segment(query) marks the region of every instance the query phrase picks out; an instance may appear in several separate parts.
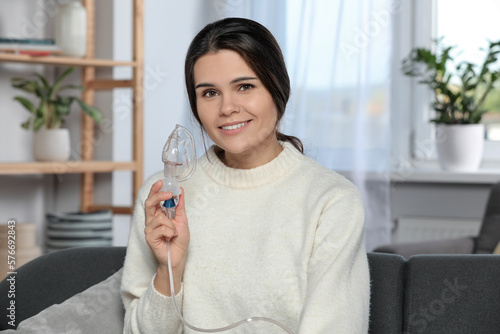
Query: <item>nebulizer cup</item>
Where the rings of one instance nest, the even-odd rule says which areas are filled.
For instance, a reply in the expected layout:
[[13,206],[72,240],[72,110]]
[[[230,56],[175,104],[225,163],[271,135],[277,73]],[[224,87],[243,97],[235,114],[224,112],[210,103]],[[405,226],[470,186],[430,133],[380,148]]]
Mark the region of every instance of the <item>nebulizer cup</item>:
[[[160,191],[167,191],[172,193],[172,198],[163,202],[162,206],[170,220],[175,218],[175,210],[181,190],[178,183],[187,179],[194,173],[196,166],[196,154],[193,136],[187,129],[177,124],[164,146],[162,153],[162,160],[164,164],[164,175],[162,187]],[[293,332],[284,325],[275,320],[264,317],[257,317],[247,318],[240,321],[224,327],[212,329],[204,329],[195,327],[188,323],[183,317],[178,307],[175,296],[172,299],[175,310],[182,323],[187,327],[195,331],[208,333],[221,332],[234,328],[243,324],[255,321],[266,321],[274,324],[280,327],[288,333],[293,334]],[[171,261],[170,241],[167,241],[167,249],[168,267],[171,293],[174,295],[175,291]]]

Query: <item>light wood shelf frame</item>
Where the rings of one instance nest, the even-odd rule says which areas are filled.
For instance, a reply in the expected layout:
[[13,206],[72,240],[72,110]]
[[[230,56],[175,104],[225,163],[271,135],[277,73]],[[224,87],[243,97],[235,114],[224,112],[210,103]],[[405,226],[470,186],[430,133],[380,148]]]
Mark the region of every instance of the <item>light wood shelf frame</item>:
[[[80,0],[87,11],[87,52],[84,58],[79,58],[60,56],[35,56],[6,53],[0,53],[0,62],[8,62],[37,64],[57,66],[76,66],[81,68],[81,79],[83,88],[82,99],[89,104],[94,104],[95,91],[127,87],[133,90],[132,112],[133,118],[132,127],[132,161],[121,162],[111,161],[94,161],[94,123],[90,117],[82,112],[81,137],[81,149],[82,155],[80,161],[50,162],[0,163],[0,175],[49,174],[77,173],[82,174],[80,193],[80,211],[87,212],[107,208],[118,214],[131,214],[136,197],[143,181],[143,97],[144,27],[144,0],[133,0],[133,34],[132,61],[122,61],[103,59],[95,59],[95,0]],[[132,171],[132,185],[133,191],[131,207],[117,207],[109,205],[96,205],[93,200],[94,180],[94,173],[108,173],[119,170]],[[124,66],[133,68],[132,78],[128,80],[95,80],[95,68]]]
[[0,61],[5,62],[27,63],[36,64],[60,66],[75,66],[82,67],[86,66],[99,67],[115,67],[117,66],[134,67],[138,65],[135,61],[121,61],[102,59],[80,58],[57,56],[32,56],[24,54],[0,53]]
[[138,170],[136,162],[130,161],[117,162],[115,161],[87,161],[79,160],[77,161],[69,161],[37,162],[15,163],[4,163],[0,164],[0,175],[17,175],[40,174],[59,174],[84,173],[88,172],[95,173],[105,173],[117,170],[125,170],[134,171]]

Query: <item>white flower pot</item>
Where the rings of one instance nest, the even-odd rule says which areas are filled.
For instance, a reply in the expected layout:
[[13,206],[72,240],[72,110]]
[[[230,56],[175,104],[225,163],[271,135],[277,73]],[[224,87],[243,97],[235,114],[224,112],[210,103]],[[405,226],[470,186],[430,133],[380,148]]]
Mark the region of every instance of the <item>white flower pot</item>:
[[47,129],[43,127],[34,133],[34,156],[37,161],[67,161],[70,156],[70,138],[68,129]]
[[478,124],[451,125],[441,124],[437,124],[436,131],[436,142],[439,161],[441,168],[446,171],[463,172],[471,172],[476,171],[479,167],[482,159],[484,143],[484,124]]
[[56,44],[60,47],[63,54],[64,55],[76,57],[81,57],[85,56],[86,52],[87,28],[87,15],[85,7],[78,1],[74,2],[70,2],[59,6],[56,18],[55,33]]

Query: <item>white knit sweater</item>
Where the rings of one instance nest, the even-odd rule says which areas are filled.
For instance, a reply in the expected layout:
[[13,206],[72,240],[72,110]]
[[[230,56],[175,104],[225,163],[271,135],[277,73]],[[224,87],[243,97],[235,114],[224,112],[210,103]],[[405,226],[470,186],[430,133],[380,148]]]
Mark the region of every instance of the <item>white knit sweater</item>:
[[[356,188],[346,179],[301,154],[291,144],[281,143],[285,148],[273,161],[257,168],[245,170],[226,167],[217,157],[212,148],[198,162],[197,172],[181,185],[185,190],[186,209],[191,237],[181,291],[176,297],[186,320],[194,326],[205,328],[222,327],[248,317],[268,317],[283,323],[296,333],[305,334],[367,334],[369,313],[369,273],[364,241],[364,212],[360,196]],[[170,298],[159,294],[152,285],[157,268],[157,263],[144,238],[144,202],[153,183],[163,177],[161,172],[146,181],[139,194],[133,219],[122,281],[122,294],[126,312],[124,333],[195,333],[181,324],[176,315]],[[251,322],[225,333],[285,333],[281,328],[266,322]]]

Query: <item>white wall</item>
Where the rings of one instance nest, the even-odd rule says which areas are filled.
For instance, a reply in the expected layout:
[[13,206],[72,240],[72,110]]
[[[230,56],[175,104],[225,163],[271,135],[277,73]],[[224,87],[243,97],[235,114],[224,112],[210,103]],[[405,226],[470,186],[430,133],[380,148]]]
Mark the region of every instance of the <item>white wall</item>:
[[145,149],[144,153],[145,161],[145,177],[163,168],[161,160],[161,152],[167,138],[177,123],[183,124],[188,109],[184,83],[184,61],[187,49],[191,40],[200,28],[205,25],[206,21],[202,19],[204,4],[204,0],[186,1],[168,1],[156,0],[146,2],[145,51],[146,51],[144,84],[145,88],[145,122],[144,126],[145,134]]
[[[177,123],[185,124],[188,114],[188,104],[184,86],[184,59],[189,43],[194,36],[210,19],[205,7],[207,2],[202,0],[178,1],[148,0],[145,4],[145,27],[144,102],[144,179],[162,169],[161,152],[167,138]],[[115,113],[114,126],[114,159],[119,160],[130,159],[130,142],[127,135],[131,126],[131,116],[125,102],[126,90],[116,90],[114,98]],[[130,201],[129,195],[131,191],[129,182],[130,173],[124,172],[116,172],[112,174],[114,179],[113,194],[113,204],[118,205],[128,205]],[[114,24],[115,36],[125,35],[125,31],[129,29],[125,17],[128,6],[121,0],[115,0],[115,20]],[[114,244],[119,245],[126,245],[130,223],[130,216],[116,217],[114,224],[115,236]],[[131,41],[123,38],[115,38],[115,58],[122,59],[122,54],[128,54],[131,47]],[[116,68],[114,74],[115,79],[126,77],[127,69]],[[128,0],[124,2],[129,4],[132,0]]]

